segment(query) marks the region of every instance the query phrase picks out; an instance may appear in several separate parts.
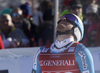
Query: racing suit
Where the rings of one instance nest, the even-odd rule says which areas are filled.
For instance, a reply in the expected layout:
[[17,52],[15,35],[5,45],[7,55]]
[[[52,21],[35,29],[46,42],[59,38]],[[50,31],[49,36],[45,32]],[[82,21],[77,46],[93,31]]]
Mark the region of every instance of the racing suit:
[[90,52],[83,44],[76,42],[71,42],[71,43],[59,49],[60,48],[55,47],[55,44],[54,43],[51,45],[41,47],[36,54],[34,58],[33,68],[32,73],[95,73],[94,71],[94,67],[93,60],[92,56]]

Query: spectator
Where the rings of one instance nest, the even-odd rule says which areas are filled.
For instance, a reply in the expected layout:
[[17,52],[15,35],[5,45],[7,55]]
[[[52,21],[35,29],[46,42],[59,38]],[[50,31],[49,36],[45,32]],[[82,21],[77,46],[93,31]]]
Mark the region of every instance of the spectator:
[[82,5],[81,0],[66,0],[63,2],[67,7],[67,9],[62,12],[61,15],[62,16],[66,14],[72,13],[77,15],[78,16],[83,20],[82,9]]
[[86,0],[82,1],[83,3],[83,13],[85,18],[86,12],[86,8],[87,10],[88,5],[93,4],[94,4],[98,1],[96,0]]
[[53,6],[54,6],[52,1],[48,0],[43,0],[42,2],[41,0],[40,6],[40,10],[44,13],[46,9],[53,8]]
[[[99,24],[97,31],[96,42],[96,46],[100,46],[100,21]],[[100,19],[100,0],[97,1],[98,5],[98,9],[99,17]]]
[[14,27],[14,23],[13,25],[11,17],[9,14],[3,14],[2,16],[1,14],[0,21],[0,25],[1,35],[3,40],[4,46],[5,48],[9,48],[22,47],[27,47],[29,43],[29,41],[23,32],[19,29]]
[[20,8],[16,8],[15,10],[14,8],[11,14],[12,20],[14,24],[15,27],[18,28],[22,29],[22,22],[23,18],[22,14],[23,12]]
[[[21,8],[23,12],[22,16],[23,14],[23,25],[22,29],[23,29],[25,34],[29,37],[30,41],[30,45],[31,47],[34,46],[33,44],[36,43],[37,45],[38,42],[38,37],[36,31],[37,26],[35,25],[33,21],[34,21],[32,16],[31,15],[31,8],[29,3],[27,2],[24,4],[20,5],[20,9]],[[30,33],[33,35],[29,35],[29,31]],[[35,45],[35,46],[36,46],[36,45]]]
[[[84,37],[87,37],[87,30],[90,24],[91,23],[87,20],[87,16],[86,11],[87,7],[91,4],[96,4],[97,1],[95,0],[84,0],[83,3],[83,12],[84,18],[83,22],[84,24],[84,31],[85,29],[84,33]],[[96,9],[97,9],[97,8],[96,7]]]
[[38,8],[38,13],[37,11],[38,16],[37,19],[39,24],[38,25],[42,24],[44,22],[43,17],[43,13],[44,13],[46,9],[51,9],[49,8],[53,9],[53,2],[49,0],[42,0],[40,3],[39,7]]
[[84,37],[83,44],[86,46],[91,47],[96,46],[96,38],[97,32],[97,28],[99,24],[99,20],[98,11],[98,6],[95,4],[91,4],[87,7],[86,11],[87,19],[88,20],[90,24],[87,30],[87,35],[88,36]]
[[13,9],[9,7],[10,8],[7,8],[3,10],[2,10],[0,14],[2,15],[5,14],[9,14],[10,15]]
[[[22,15],[23,11],[19,8],[17,8],[13,10],[11,14],[13,22],[16,28],[20,28],[25,34],[28,38],[30,42],[29,46],[32,47],[33,45],[34,39],[34,35],[31,31],[31,29],[30,31],[31,25],[29,21],[24,21],[27,19],[23,18],[23,13]],[[29,26],[28,27],[28,25],[29,25]],[[33,39],[33,40],[32,41],[32,39]]]
[[[38,32],[39,39],[39,43],[42,42],[44,43],[40,44],[38,45],[41,46],[49,44],[53,42],[53,38],[54,32],[53,34],[54,30],[54,25],[53,21],[54,17],[52,13],[52,9],[50,8],[51,9],[46,9],[43,14],[43,20],[44,20],[43,24],[40,25],[37,30]],[[41,40],[41,41],[40,42],[40,40]]]
[[100,21],[99,24],[97,28],[97,32],[96,39],[96,46],[100,46]]
[[[36,2],[34,2],[32,8],[32,15],[34,20],[34,24],[38,27],[39,25],[43,23],[43,14],[41,10],[40,9],[41,6],[39,6],[40,4]],[[40,3],[41,3],[41,2],[40,1]]]
[[34,34],[35,32],[36,26],[35,26],[33,21],[34,21],[32,16],[31,15],[31,8],[29,3],[27,2],[24,4],[20,5],[21,10],[22,8],[23,13],[22,14],[24,19],[23,20],[25,24],[24,26],[28,27],[28,29],[32,31]]
[[[53,40],[53,32],[54,28],[53,21],[53,5],[52,1],[44,0],[40,2],[39,11],[43,14],[43,18],[42,16],[43,20],[42,24],[41,21],[39,21],[39,25],[36,31],[38,35],[38,45],[41,46],[51,43]],[[37,20],[41,20],[40,19],[40,18],[39,16]],[[47,34],[46,36],[44,35]]]

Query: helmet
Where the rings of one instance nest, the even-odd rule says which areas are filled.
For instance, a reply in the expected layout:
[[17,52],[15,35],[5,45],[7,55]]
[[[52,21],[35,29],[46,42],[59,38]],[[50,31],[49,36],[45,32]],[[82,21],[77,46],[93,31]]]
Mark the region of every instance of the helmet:
[[73,14],[67,14],[62,17],[61,18],[58,22],[58,23],[64,18],[66,18],[66,21],[68,21],[74,25],[76,26],[74,27],[73,27],[72,31],[73,29],[73,34],[76,39],[77,42],[81,40],[82,40],[84,33],[84,29],[83,24],[81,20],[77,15]]

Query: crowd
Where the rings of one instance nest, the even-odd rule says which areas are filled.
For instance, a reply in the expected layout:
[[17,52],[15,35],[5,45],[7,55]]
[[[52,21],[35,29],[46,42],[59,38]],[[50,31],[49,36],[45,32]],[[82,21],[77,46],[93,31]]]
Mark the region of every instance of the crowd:
[[[54,33],[54,4],[52,0],[41,0],[38,7],[31,7],[30,3],[28,2],[24,3],[26,4],[22,4],[18,7],[14,8],[10,8],[10,7],[3,10],[2,11],[0,14],[0,32],[2,40],[4,47],[4,48],[8,48],[25,47],[33,47],[46,45],[51,43],[55,40],[53,39]],[[58,12],[60,13],[59,17],[61,17],[66,14],[71,13],[73,13],[80,17],[83,22],[85,31],[84,32],[84,37],[80,42],[84,44],[85,46],[89,47],[100,46],[100,33],[99,35],[100,27],[100,15],[99,17],[100,11],[100,1],[98,0],[63,0],[63,2],[62,4],[58,4],[62,7],[61,11]]]
[[0,14],[0,32],[2,39],[2,41],[5,49],[6,48],[27,47],[32,47],[41,46],[52,43],[53,41],[53,32],[54,28],[53,23],[53,13],[52,15],[53,7],[53,2],[44,0],[44,1],[41,2],[39,7],[37,8],[38,7],[33,7],[33,11],[32,12],[32,8],[29,2],[24,3],[26,4],[21,4],[20,6],[15,8],[11,8],[9,7],[3,10]]

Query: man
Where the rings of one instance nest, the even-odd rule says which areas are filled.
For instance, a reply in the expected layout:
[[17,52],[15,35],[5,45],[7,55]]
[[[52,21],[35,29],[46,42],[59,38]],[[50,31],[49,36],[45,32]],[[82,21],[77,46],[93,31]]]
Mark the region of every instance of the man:
[[31,7],[29,2],[25,2],[27,3],[20,5],[21,10],[22,8],[23,14],[22,12],[23,18],[23,23],[22,21],[23,27],[22,28],[25,34],[26,34],[30,41],[30,47],[36,46],[36,45],[32,45],[36,43],[37,44],[38,44],[38,37],[36,31],[37,26],[34,24],[34,20],[32,16],[31,15]]
[[63,4],[64,2],[64,6],[65,4],[68,8],[64,10],[61,14],[61,16],[65,15],[66,14],[72,13],[75,14],[81,18],[82,21],[83,19],[83,17],[82,12],[83,12],[81,0],[64,0]]
[[94,66],[92,56],[89,50],[83,45],[78,42],[83,38],[83,35],[84,31],[83,24],[80,18],[74,14],[67,14],[65,15],[58,21],[57,30],[57,39],[52,45],[48,45],[41,48],[39,50],[36,54],[34,60],[33,66],[33,70],[32,73],[94,73]]
[[29,43],[29,41],[24,33],[19,29],[14,27],[14,24],[13,24],[11,16],[8,14],[3,14],[2,16],[1,14],[0,21],[0,32],[3,40],[4,48],[9,48],[22,47],[27,47],[27,46]]

